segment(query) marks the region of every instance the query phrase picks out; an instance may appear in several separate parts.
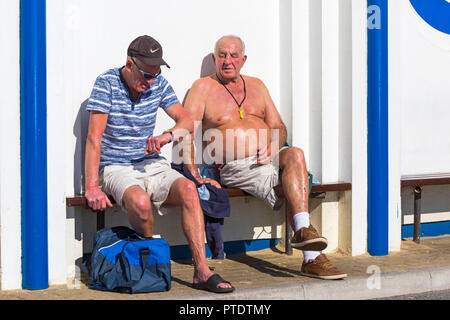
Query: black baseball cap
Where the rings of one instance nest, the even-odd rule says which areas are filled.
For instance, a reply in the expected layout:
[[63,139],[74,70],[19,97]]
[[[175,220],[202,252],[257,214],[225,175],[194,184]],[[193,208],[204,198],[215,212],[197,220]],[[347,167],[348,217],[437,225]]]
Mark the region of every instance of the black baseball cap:
[[147,65],[151,66],[162,65],[166,65],[169,69],[170,67],[162,58],[163,54],[163,50],[159,42],[153,38],[147,35],[143,35],[133,40],[129,46],[127,51],[127,55],[131,57],[135,57]]

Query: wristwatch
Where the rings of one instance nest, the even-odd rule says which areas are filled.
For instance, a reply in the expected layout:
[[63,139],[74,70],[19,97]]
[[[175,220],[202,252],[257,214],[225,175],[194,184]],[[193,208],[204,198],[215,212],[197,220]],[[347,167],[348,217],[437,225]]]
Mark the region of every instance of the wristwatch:
[[174,135],[172,130],[170,129],[166,130],[161,134],[170,133],[171,134],[171,138],[170,142],[172,142],[174,139]]

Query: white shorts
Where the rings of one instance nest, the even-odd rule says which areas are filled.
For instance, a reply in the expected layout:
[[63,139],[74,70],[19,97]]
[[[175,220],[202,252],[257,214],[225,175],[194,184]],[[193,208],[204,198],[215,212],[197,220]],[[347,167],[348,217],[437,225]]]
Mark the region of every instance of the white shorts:
[[162,204],[166,201],[170,188],[174,181],[180,178],[185,178],[180,173],[172,169],[170,163],[163,157],[158,158],[147,159],[137,163],[128,165],[110,165],[105,167],[100,177],[100,181],[102,186],[102,190],[107,194],[111,195],[126,213],[127,211],[122,201],[123,195],[127,188],[137,185],[149,194],[152,204],[161,216],[167,213],[167,208],[161,208]]
[[[284,199],[277,196],[273,188],[281,183],[281,179],[279,166],[274,164],[274,163],[278,164],[279,152],[270,163],[262,165],[257,164],[257,156],[253,156],[248,158],[240,159],[228,162],[220,167],[220,174],[221,184],[229,188],[238,188],[264,201],[274,210],[278,210],[283,206]],[[284,149],[283,147],[280,151]]]

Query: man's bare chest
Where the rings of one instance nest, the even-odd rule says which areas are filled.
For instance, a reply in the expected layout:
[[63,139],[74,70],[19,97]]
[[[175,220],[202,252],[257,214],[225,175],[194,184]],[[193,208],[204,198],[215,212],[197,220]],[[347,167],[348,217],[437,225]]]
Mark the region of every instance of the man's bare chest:
[[265,104],[263,98],[250,88],[247,91],[245,95],[243,91],[233,91],[229,92],[223,87],[212,89],[207,97],[205,102],[204,123],[208,125],[208,127],[218,127],[225,124],[230,121],[243,118],[259,118],[263,120],[265,115]]

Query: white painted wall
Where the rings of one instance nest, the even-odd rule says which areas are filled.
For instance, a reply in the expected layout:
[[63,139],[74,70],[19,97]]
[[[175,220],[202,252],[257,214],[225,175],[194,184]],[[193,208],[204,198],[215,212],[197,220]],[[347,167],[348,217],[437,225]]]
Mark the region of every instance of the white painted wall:
[[388,120],[389,140],[388,146],[389,160],[388,168],[389,182],[388,204],[389,212],[389,234],[389,251],[396,251],[400,250],[401,240],[401,190],[400,186],[401,172],[400,164],[401,154],[401,132],[402,128],[398,125],[401,122],[400,91],[398,90],[399,78],[402,73],[398,71],[402,58],[399,48],[403,40],[401,36],[403,25],[403,16],[402,11],[403,1],[391,1],[388,5],[389,12],[388,17],[389,32],[388,36],[389,58],[389,73],[388,80],[389,84],[388,88],[389,94],[388,100],[389,106]]
[[[450,117],[449,101],[450,95],[447,78],[450,73],[450,35],[439,32],[426,23],[417,13],[408,0],[389,2],[390,18],[390,39],[389,43],[390,53],[390,85],[389,90],[390,116],[390,168],[390,245],[399,248],[401,225],[413,223],[413,189],[408,187],[400,191],[399,180],[403,176],[429,175],[443,173],[450,174],[450,144],[448,124]],[[447,186],[430,186],[423,188],[422,201],[422,222],[432,222],[450,220],[450,208],[447,200],[449,195]]]
[[[352,199],[351,194],[330,193],[322,202],[312,201],[310,205],[313,222],[329,240],[328,252],[338,249],[351,254],[365,253],[366,227],[366,219],[365,208],[367,196],[366,185],[366,134],[367,130],[366,111],[367,48],[366,25],[366,2],[358,0],[350,1],[329,1],[300,0],[292,2],[292,125],[292,144],[303,148],[309,169],[313,174],[315,179],[325,183],[347,181],[355,183],[357,196]],[[340,201],[343,197],[347,201]]]
[[[211,55],[216,40],[224,34],[238,34],[245,41],[248,58],[243,73],[261,78],[268,88],[275,103],[284,117],[289,119],[290,101],[281,98],[281,60],[288,50],[280,50],[280,2],[271,0],[231,1],[226,6],[240,8],[238,12],[224,18],[222,3],[203,0],[184,2],[175,0],[160,2],[152,1],[152,10],[135,9],[149,7],[149,1],[137,0],[130,3],[101,0],[94,1],[70,0],[65,1],[47,0],[48,93],[48,129],[49,193],[52,198],[49,202],[49,259],[51,283],[63,283],[78,271],[73,266],[73,261],[80,261],[82,253],[91,251],[96,218],[90,211],[81,208],[65,209],[64,198],[83,191],[83,173],[84,143],[88,122],[88,114],[84,109],[96,77],[109,68],[122,66],[125,62],[127,47],[134,38],[142,34],[152,35],[163,45],[165,59],[172,68],[163,68],[164,76],[170,81],[181,102],[194,80],[205,74],[205,70],[211,70]],[[259,239],[281,237],[282,214],[270,211],[259,199],[232,199],[232,213],[230,218],[226,219],[225,234],[227,241],[242,239]],[[166,238],[171,245],[186,244],[180,224],[179,209],[174,209],[170,216],[156,217],[155,232]],[[107,214],[107,226],[127,224],[127,218],[117,207]],[[163,112],[159,112],[155,132],[160,132],[172,126],[172,120]],[[171,159],[171,150],[167,148],[162,152],[167,158]],[[124,13],[132,11],[131,17]],[[286,78],[285,83],[290,83],[290,79]],[[58,261],[67,261],[67,265]]]
[[20,210],[21,206],[20,197],[20,80],[19,57],[20,53],[19,40],[19,0],[0,0],[0,61],[3,61],[3,75],[0,87],[0,148],[1,152],[0,163],[0,276],[1,280],[0,287],[3,290],[13,289],[21,287],[21,227]]
[[[91,250],[96,218],[90,211],[82,208],[65,208],[65,198],[83,191],[84,142],[88,123],[88,114],[84,109],[96,77],[107,69],[125,64],[127,46],[137,35],[148,34],[159,40],[164,49],[164,56],[172,69],[162,69],[182,102],[192,82],[211,69],[210,55],[217,39],[224,34],[237,34],[245,40],[248,58],[243,73],[261,78],[267,86],[287,126],[289,143],[304,149],[308,168],[320,182],[351,181],[352,192],[326,194],[324,201],[311,201],[312,221],[329,240],[328,252],[338,249],[352,255],[366,253],[367,230],[367,63],[366,0],[229,0],[226,8],[240,8],[231,15],[224,14],[223,3],[218,1],[196,0],[189,1],[169,0],[163,1],[135,0],[127,2],[100,0],[47,0],[47,59],[48,161],[49,277],[51,285],[63,283],[77,274],[82,254]],[[390,123],[390,186],[389,201],[390,251],[399,250],[401,224],[411,219],[401,211],[409,213],[411,196],[407,189],[400,192],[399,179],[404,174],[449,171],[449,142],[444,131],[449,111],[445,107],[450,98],[440,75],[448,74],[450,41],[428,28],[410,7],[408,0],[390,1]],[[19,34],[19,0],[0,0],[0,44],[9,43],[0,53],[8,78],[1,79],[0,112],[0,148],[5,151],[0,158],[0,227],[1,281],[2,289],[20,288],[20,217]],[[260,200],[247,197],[231,200],[232,217],[225,219],[225,241],[282,237],[283,214],[270,211]],[[174,209],[169,216],[155,218],[155,231],[174,245],[186,244],[181,228],[179,209]],[[422,202],[426,212],[425,221],[448,219],[448,203],[442,199],[448,190],[440,187],[438,193],[428,188],[423,193],[442,200]],[[126,217],[117,207],[108,211],[106,226],[127,225]],[[161,132],[172,125],[172,120],[159,111],[156,132]],[[428,127],[416,131],[420,119]],[[167,147],[162,153],[170,159],[171,150]],[[437,62],[438,58],[446,62],[444,68]],[[425,87],[428,99],[421,97]],[[438,134],[442,139],[433,139]]]
[[[69,0],[65,1],[47,0],[48,91],[48,138],[49,232],[50,283],[63,283],[77,272],[72,261],[79,263],[82,253],[91,251],[96,218],[90,211],[82,208],[65,208],[64,198],[83,191],[84,141],[88,124],[88,114],[84,109],[96,77],[108,68],[121,66],[125,63],[127,45],[139,34],[150,34],[160,41],[171,69],[163,68],[164,75],[172,84],[181,102],[192,82],[210,68],[210,57],[215,41],[224,34],[237,34],[245,40],[248,59],[242,73],[259,77],[265,82],[288,128],[290,143],[305,149],[308,166],[316,179],[326,182],[352,181],[352,150],[363,150],[364,140],[355,138],[364,128],[364,112],[354,113],[365,108],[364,87],[356,82],[365,77],[364,69],[360,67],[365,55],[365,38],[352,29],[351,17],[359,22],[365,20],[365,2],[345,0],[338,2],[327,0],[271,1],[230,1],[229,6],[239,6],[240,10],[227,19],[227,23],[220,23],[222,3],[201,0],[182,2],[176,0],[152,3],[152,12],[134,9],[132,18],[123,15],[127,6],[122,2]],[[365,247],[351,239],[365,243],[365,229],[352,226],[351,207],[361,208],[365,195],[354,200],[346,196],[347,201],[339,203],[340,194],[333,194],[322,204],[314,221],[330,240],[329,252],[341,247],[345,252],[364,253]],[[281,237],[283,216],[270,210],[258,199],[231,199],[233,213],[226,221],[224,236],[227,241]],[[172,216],[156,217],[155,231],[174,245],[186,243],[180,225],[179,209],[173,209]],[[107,215],[107,226],[127,224],[126,216],[115,207]],[[171,126],[173,122],[162,112],[158,112],[157,133]],[[134,0],[132,8],[144,8],[148,5],[148,1]],[[352,123],[362,123],[360,131],[352,132]],[[358,236],[339,237],[339,233],[348,234],[353,231]],[[364,211],[359,211],[361,217],[354,221],[364,222]],[[162,153],[170,159],[170,149],[166,148]],[[345,219],[338,218],[344,213]]]
[[352,167],[352,193],[346,192],[345,197],[350,204],[351,208],[350,212],[344,211],[343,223],[347,222],[350,226],[346,233],[340,235],[343,237],[341,249],[345,252],[351,252],[352,256],[365,253],[367,249],[367,137],[367,26],[367,1],[352,0],[352,99]]
[[409,1],[402,0],[403,6],[402,34],[401,51],[401,66],[399,71],[401,75],[401,85],[399,84],[401,92],[401,126],[402,130],[401,163],[401,175],[426,174],[443,172],[450,173],[450,145],[448,124],[450,117],[449,103],[450,99],[450,91],[448,87],[448,76],[450,72],[450,36],[435,30],[422,19],[416,12]]

